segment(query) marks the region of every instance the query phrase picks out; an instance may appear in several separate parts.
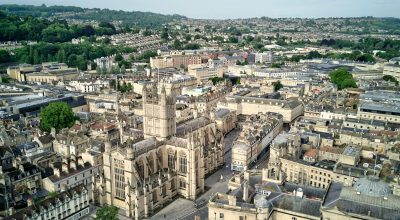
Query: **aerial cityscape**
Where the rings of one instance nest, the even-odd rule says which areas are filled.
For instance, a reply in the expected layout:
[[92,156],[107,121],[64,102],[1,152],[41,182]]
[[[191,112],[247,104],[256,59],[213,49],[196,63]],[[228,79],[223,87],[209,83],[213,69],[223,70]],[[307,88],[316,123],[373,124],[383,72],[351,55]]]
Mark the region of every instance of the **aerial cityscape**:
[[117,220],[140,219],[163,220],[349,220],[400,220],[400,39],[400,3],[383,0],[294,1],[290,0],[240,3],[221,1],[194,2],[178,0],[162,1],[117,1],[23,0],[19,2],[6,0],[0,4],[0,219],[15,220]]

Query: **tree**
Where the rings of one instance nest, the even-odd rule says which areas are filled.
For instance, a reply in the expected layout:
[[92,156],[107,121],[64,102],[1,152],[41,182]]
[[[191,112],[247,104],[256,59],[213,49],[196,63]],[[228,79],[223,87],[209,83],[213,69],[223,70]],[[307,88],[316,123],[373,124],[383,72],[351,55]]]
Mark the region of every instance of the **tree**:
[[281,68],[283,64],[284,66],[284,63],[272,63],[271,66],[271,68]]
[[100,66],[97,66],[96,68],[96,72],[97,74],[101,74],[101,70]]
[[215,85],[220,82],[224,80],[224,78],[218,77],[213,77],[208,79],[210,80],[208,81],[212,81],[213,85]]
[[124,64],[122,64],[121,69],[120,69],[122,74],[125,74],[126,72],[126,68]]
[[0,63],[6,63],[11,61],[11,57],[9,52],[5,50],[0,50]]
[[230,36],[229,38],[229,42],[232,43],[238,43],[238,38],[235,36]]
[[95,220],[118,220],[117,216],[118,212],[118,208],[114,206],[110,205],[106,205],[101,208],[97,209],[96,213],[96,217]]
[[124,60],[123,56],[121,54],[117,54],[115,57],[115,61],[119,62],[120,61]]
[[178,49],[176,50],[181,49],[182,45],[180,41],[177,39],[175,39],[173,43],[173,49]]
[[399,84],[398,80],[394,77],[390,75],[384,75],[383,78],[383,80],[393,82],[397,85]]
[[68,128],[74,125],[76,118],[71,108],[64,102],[52,102],[54,103],[50,103],[47,107],[41,109],[40,114],[40,126],[41,130],[49,132],[51,128],[55,128],[56,130],[60,130],[64,128]]
[[110,82],[110,87],[111,89],[115,89],[116,85],[116,80],[114,79],[113,78]]
[[346,69],[340,68],[331,72],[329,75],[331,79],[331,82],[337,85],[339,90],[341,90],[347,88],[357,88],[357,86],[355,81],[353,78],[352,74],[349,73]]
[[275,92],[281,89],[282,87],[283,89],[283,86],[279,80],[273,83],[274,89]]

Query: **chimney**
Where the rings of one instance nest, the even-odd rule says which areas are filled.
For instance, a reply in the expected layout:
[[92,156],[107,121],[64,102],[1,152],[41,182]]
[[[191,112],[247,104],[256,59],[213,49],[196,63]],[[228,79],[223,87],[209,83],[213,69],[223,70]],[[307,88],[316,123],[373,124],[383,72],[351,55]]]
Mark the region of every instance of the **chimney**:
[[51,132],[50,133],[53,138],[57,137],[56,136],[56,129],[55,128],[51,128]]
[[243,186],[243,200],[246,202],[248,199],[248,182],[246,179]]
[[231,206],[236,206],[236,199],[237,201],[236,196],[230,195],[228,195],[228,202],[230,203],[227,203]]
[[62,165],[62,172],[68,173],[68,163],[63,162]]
[[71,160],[69,164],[70,169],[72,169],[77,170],[77,166],[75,161],[73,160]]
[[21,164],[19,164],[18,167],[21,172],[25,172],[24,169],[23,165]]
[[15,214],[15,210],[14,207],[10,207],[8,210],[8,212],[10,216]]
[[83,168],[84,166],[84,162],[81,156],[80,158],[79,156],[78,161],[78,165],[82,166]]
[[53,166],[54,168],[53,167],[53,172],[55,176],[60,177],[60,169]]
[[295,193],[296,198],[298,198],[302,199],[304,195],[303,192],[302,188],[298,188],[298,189],[294,191],[294,195]]
[[28,198],[27,201],[27,206],[29,207],[33,205],[34,203],[32,198]]

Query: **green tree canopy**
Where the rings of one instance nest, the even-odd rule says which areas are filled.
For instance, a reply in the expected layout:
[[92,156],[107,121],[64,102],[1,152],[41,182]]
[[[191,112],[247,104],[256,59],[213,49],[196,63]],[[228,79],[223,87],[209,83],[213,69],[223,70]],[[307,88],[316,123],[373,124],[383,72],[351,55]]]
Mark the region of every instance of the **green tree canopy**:
[[331,82],[337,85],[339,90],[341,90],[347,88],[357,88],[357,86],[355,81],[353,78],[352,74],[351,74],[345,69],[340,68],[333,71],[329,74],[330,78],[331,78]]
[[220,77],[213,77],[208,79],[210,80],[208,81],[212,81],[213,85],[215,85],[220,82],[224,80],[224,78]]
[[275,92],[281,89],[282,87],[283,89],[283,86],[279,80],[273,83],[274,89]]
[[54,103],[50,103],[47,107],[41,109],[40,114],[40,126],[41,130],[50,132],[51,128],[55,128],[57,131],[74,125],[76,118],[71,108],[64,102],[52,102]]
[[398,80],[394,77],[390,75],[384,75],[383,78],[383,80],[393,82],[397,85],[399,84]]
[[95,220],[118,220],[117,216],[118,212],[118,208],[114,206],[106,205],[101,208],[97,209],[96,213],[96,217]]

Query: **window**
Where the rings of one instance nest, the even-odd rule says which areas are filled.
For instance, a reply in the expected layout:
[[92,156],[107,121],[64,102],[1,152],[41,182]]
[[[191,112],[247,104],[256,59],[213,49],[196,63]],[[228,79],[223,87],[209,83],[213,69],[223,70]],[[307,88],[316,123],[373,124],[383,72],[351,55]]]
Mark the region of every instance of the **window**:
[[157,190],[154,190],[152,194],[153,199],[153,203],[157,203],[158,199],[157,201]]
[[186,187],[186,183],[184,179],[181,179],[179,182],[179,187],[183,189],[187,188]]
[[290,218],[293,220],[297,220],[297,218],[295,217]]
[[115,197],[119,198],[120,199],[125,199],[125,185],[124,166],[124,161],[122,160],[114,159],[114,173],[115,191]]
[[179,159],[180,168],[179,169],[180,172],[185,173],[187,172],[187,160],[186,155],[181,155]]
[[175,190],[175,182],[173,181],[171,181],[171,190]]
[[219,217],[220,215],[220,219],[224,219],[224,213],[220,213]]

